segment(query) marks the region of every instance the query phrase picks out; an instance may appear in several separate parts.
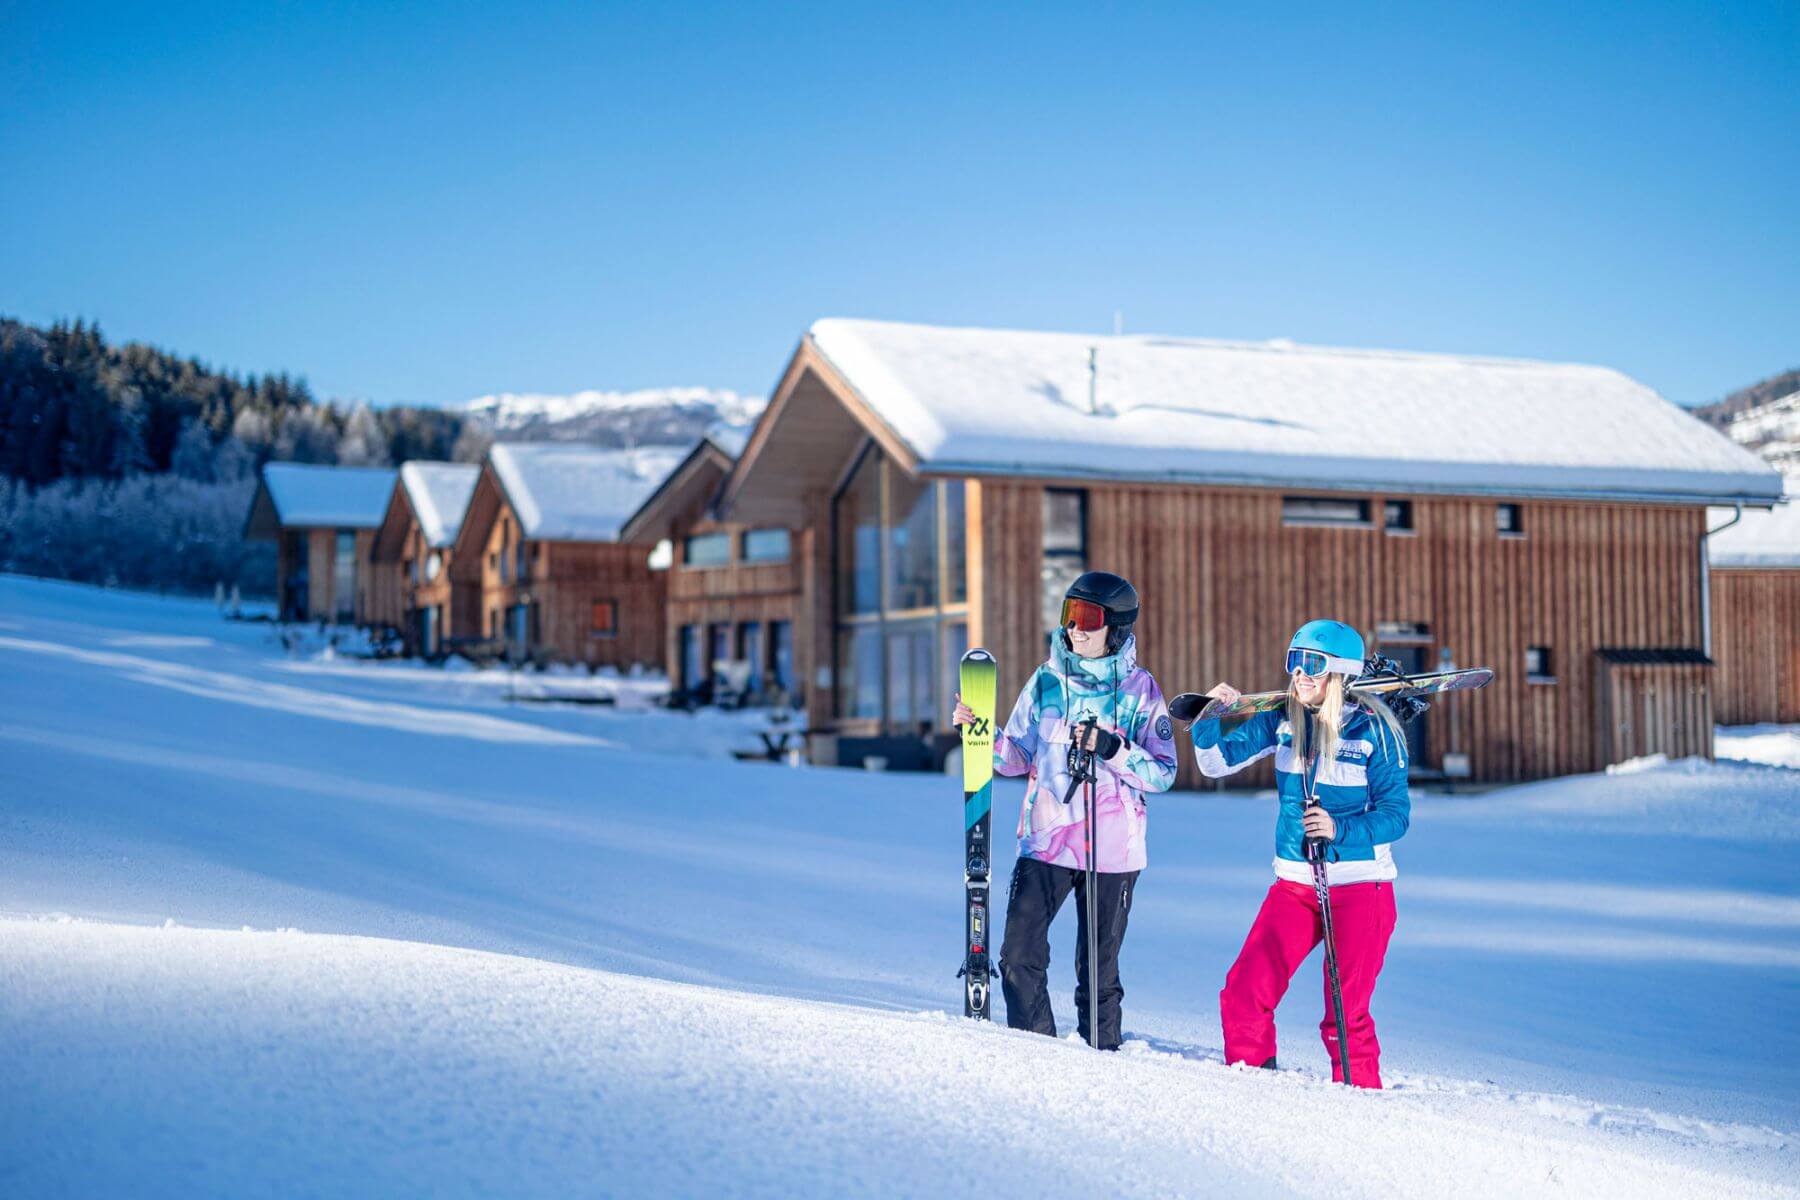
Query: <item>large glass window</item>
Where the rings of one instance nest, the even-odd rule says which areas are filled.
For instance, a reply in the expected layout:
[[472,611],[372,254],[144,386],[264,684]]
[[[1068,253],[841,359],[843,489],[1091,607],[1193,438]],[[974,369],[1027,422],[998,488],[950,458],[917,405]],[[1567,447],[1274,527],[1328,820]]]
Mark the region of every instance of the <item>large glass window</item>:
[[341,620],[353,619],[355,604],[355,579],[356,565],[355,532],[346,530],[338,530],[335,535],[334,552],[334,596],[336,615]]
[[891,732],[926,732],[941,723],[942,698],[955,669],[945,661],[949,625],[958,627],[962,645],[967,643],[966,517],[962,482],[917,479],[897,467],[872,446],[866,449],[834,501],[836,597],[839,634],[837,641],[838,706],[841,717],[877,719]]
[[698,686],[706,677],[707,673],[703,665],[700,626],[689,624],[681,627],[679,633],[680,687],[691,688]]
[[738,657],[749,665],[749,674],[746,685],[751,692],[759,692],[765,684],[763,626],[759,621],[741,622],[738,628]]
[[881,455],[872,450],[864,454],[839,498],[836,510],[839,611],[846,614],[877,613],[881,606],[880,528],[881,518]]
[[888,521],[887,556],[888,592],[885,609],[903,611],[930,607],[937,603],[937,573],[939,532],[936,513],[937,484],[913,479],[898,471],[889,471],[887,506]]
[[793,670],[794,657],[793,630],[791,621],[774,621],[771,626],[773,683],[791,696],[796,691]]

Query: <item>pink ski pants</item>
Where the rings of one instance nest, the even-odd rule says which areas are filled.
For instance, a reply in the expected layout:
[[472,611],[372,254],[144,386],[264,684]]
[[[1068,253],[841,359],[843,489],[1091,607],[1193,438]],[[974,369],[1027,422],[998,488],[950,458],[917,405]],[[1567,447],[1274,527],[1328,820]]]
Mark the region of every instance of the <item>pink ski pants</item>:
[[[1276,1056],[1275,1011],[1299,966],[1323,938],[1317,895],[1311,885],[1282,880],[1272,884],[1220,994],[1226,1063],[1263,1064]],[[1336,885],[1329,890],[1350,1055],[1351,1079],[1357,1085],[1380,1089],[1379,1046],[1369,1004],[1397,918],[1391,881]],[[1319,1030],[1332,1062],[1334,1080],[1341,1080],[1337,1030],[1332,1010],[1329,978],[1323,965],[1325,1005]]]

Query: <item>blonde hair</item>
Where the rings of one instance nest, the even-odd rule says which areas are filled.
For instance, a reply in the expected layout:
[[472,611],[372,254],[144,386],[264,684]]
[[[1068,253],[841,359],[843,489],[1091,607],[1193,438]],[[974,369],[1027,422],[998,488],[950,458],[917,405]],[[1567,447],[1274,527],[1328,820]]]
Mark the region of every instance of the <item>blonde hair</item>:
[[[1327,763],[1335,756],[1341,734],[1346,700],[1366,708],[1393,734],[1397,746],[1405,746],[1405,732],[1397,717],[1379,696],[1364,690],[1348,688],[1345,675],[1334,672],[1327,679],[1324,696],[1317,708],[1314,722],[1306,720],[1306,707],[1297,696],[1291,675],[1288,687],[1287,715],[1292,733],[1294,749],[1304,771],[1309,763]],[[1318,730],[1316,751],[1308,745],[1310,727]]]

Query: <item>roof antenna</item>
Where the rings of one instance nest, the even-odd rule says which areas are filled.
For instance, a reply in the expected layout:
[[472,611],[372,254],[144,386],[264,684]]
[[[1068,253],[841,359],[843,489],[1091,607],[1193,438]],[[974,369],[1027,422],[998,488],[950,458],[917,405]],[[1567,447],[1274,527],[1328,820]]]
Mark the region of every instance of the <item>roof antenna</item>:
[[1089,384],[1089,401],[1090,415],[1099,415],[1099,408],[1097,398],[1097,346],[1090,346],[1088,362]]

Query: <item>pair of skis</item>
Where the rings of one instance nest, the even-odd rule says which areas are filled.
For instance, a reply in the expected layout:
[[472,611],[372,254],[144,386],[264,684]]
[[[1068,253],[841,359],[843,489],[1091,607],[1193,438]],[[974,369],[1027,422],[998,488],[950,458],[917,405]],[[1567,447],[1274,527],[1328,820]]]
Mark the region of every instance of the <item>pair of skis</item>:
[[[992,961],[988,941],[990,926],[991,826],[994,726],[996,714],[996,661],[988,651],[976,647],[965,654],[960,662],[960,693],[963,704],[973,712],[973,720],[960,727],[964,784],[965,856],[965,959],[960,973],[965,986],[965,1017],[991,1020]],[[1074,772],[1068,801],[1085,782],[1088,819],[1086,901],[1089,1036],[1094,1045],[1099,1045],[1097,906],[1093,764],[1089,756]]]

